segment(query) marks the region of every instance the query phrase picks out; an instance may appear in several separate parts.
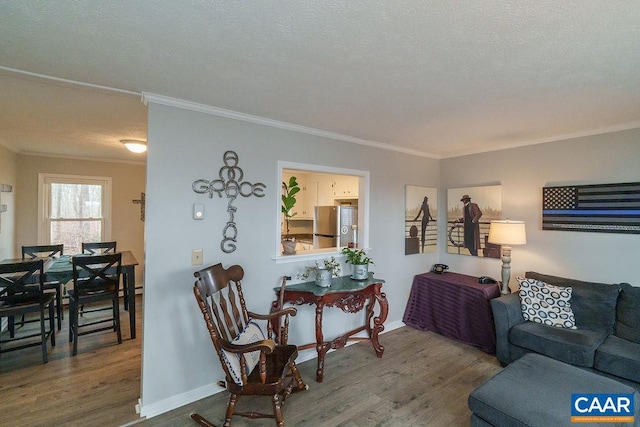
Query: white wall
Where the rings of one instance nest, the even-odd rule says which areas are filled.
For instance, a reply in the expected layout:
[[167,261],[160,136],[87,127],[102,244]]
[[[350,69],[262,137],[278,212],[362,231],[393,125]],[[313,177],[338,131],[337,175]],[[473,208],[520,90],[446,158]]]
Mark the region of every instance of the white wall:
[[5,192],[0,194],[0,203],[7,205],[7,211],[0,214],[0,259],[13,258],[17,256],[14,251],[16,234],[15,220],[16,216],[16,169],[16,154],[0,144],[0,184],[12,185],[12,192]]
[[[439,165],[438,161],[215,116],[157,104],[149,103],[147,183],[146,260],[146,283],[144,299],[144,329],[142,395],[142,415],[151,416],[208,395],[217,389],[213,384],[224,377],[193,295],[193,272],[205,266],[220,262],[225,266],[239,264],[245,267],[244,291],[250,310],[267,313],[274,296],[273,287],[278,286],[283,275],[295,275],[311,262],[280,264],[274,263],[274,228],[279,212],[280,184],[277,179],[277,161],[286,161],[359,170],[370,171],[370,243],[376,276],[386,280],[384,288],[390,307],[387,325],[400,324],[414,275],[428,270],[437,258],[437,254],[404,256],[404,188],[406,184],[438,187]],[[222,154],[228,150],[236,151],[246,181],[266,183],[265,198],[238,197],[234,204],[238,209],[235,218],[239,230],[237,250],[229,255],[221,251],[222,230],[227,220],[227,200],[194,193],[191,184],[198,179],[215,180],[223,163]],[[292,322],[290,342],[302,344],[314,341],[313,306],[299,306],[299,314]],[[362,322],[364,313],[347,315],[336,309],[325,309],[325,324],[328,336],[345,332],[350,322]],[[190,262],[191,249],[204,248],[204,266],[192,267]],[[205,203],[205,219],[199,222],[191,218],[193,203]]]
[[[640,181],[640,129],[618,132],[442,160],[440,204],[446,207],[446,189],[482,185],[501,184],[503,217],[526,222],[527,245],[513,247],[512,260],[511,289],[517,289],[515,276],[531,270],[561,276],[608,283],[625,281],[640,286],[640,264],[638,260],[639,235],[542,230],[542,187],[556,185],[578,185]],[[500,278],[501,260],[446,254],[442,248],[442,262],[449,264],[453,271],[476,275],[484,274]]]

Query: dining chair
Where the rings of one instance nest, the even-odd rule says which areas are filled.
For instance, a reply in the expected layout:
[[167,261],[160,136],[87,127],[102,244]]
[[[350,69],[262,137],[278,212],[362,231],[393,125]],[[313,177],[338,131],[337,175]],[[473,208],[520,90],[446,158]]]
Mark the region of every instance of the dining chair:
[[[54,319],[54,295],[50,293],[45,293],[43,289],[44,281],[43,260],[22,261],[0,264],[0,318],[8,317],[9,327],[9,338],[0,340],[0,354],[35,346],[41,346],[43,363],[48,363],[47,350],[47,342],[50,336],[52,347],[55,346]],[[31,313],[39,313],[40,333],[16,333],[14,326],[14,320],[16,316],[22,316]],[[29,340],[26,343],[3,349],[1,345],[20,340]],[[45,328],[47,318],[49,322],[49,329]],[[39,341],[32,341],[36,337],[40,337]],[[48,309],[48,317],[44,311]]]
[[116,251],[117,241],[109,241],[107,242],[83,242],[81,245],[83,254],[91,254],[89,255],[115,253]]
[[[56,244],[54,245],[44,245],[22,246],[22,260],[28,260],[40,258],[56,258],[64,255],[64,244]],[[62,296],[64,293],[63,286],[64,284],[57,280],[51,280],[47,277],[44,283],[43,288],[45,292],[55,293],[57,325],[59,331],[61,329],[63,319],[64,318],[62,302]],[[24,324],[24,317],[22,320]]]
[[[295,362],[298,353],[297,347],[286,343],[288,319],[296,314],[296,309],[291,307],[266,315],[262,315],[247,311],[241,283],[245,273],[241,266],[235,265],[225,269],[220,263],[193,273],[197,279],[194,285],[194,294],[208,329],[210,337],[225,374],[225,380],[218,383],[230,392],[225,418],[224,426],[229,426],[234,415],[252,418],[275,418],[278,425],[284,425],[282,406],[292,392],[308,390],[308,386],[302,380]],[[240,397],[246,395],[262,395],[271,397],[274,414],[267,414],[255,412],[236,412],[235,407]],[[197,414],[192,414],[191,418],[202,426],[212,426],[210,422]],[[261,327],[260,322],[266,322],[265,327]]]
[[[122,344],[119,309],[119,292],[121,273],[121,253],[86,256],[79,255],[72,258],[73,278],[74,288],[69,294],[69,315],[70,319],[69,334],[69,342],[73,342],[73,356],[77,355],[77,346],[79,336],[102,331],[112,330],[117,333],[118,344]],[[89,303],[101,302],[104,301],[111,301],[111,317],[103,316],[81,322],[78,315],[80,306]],[[97,327],[95,326],[108,323],[108,326]]]
[[[107,241],[103,242],[83,242],[81,245],[82,253],[90,255],[115,253],[117,250],[117,241]],[[126,286],[122,287],[124,307],[126,308],[128,305],[128,291]],[[84,307],[80,307],[80,315],[83,316],[85,312]]]

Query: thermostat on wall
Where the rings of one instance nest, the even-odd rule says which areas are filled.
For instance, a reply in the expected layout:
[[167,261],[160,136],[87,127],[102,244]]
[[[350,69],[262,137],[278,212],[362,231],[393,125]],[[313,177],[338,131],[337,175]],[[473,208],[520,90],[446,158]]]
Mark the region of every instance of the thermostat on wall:
[[197,220],[201,220],[204,219],[204,205],[202,204],[194,204],[193,207],[193,219]]

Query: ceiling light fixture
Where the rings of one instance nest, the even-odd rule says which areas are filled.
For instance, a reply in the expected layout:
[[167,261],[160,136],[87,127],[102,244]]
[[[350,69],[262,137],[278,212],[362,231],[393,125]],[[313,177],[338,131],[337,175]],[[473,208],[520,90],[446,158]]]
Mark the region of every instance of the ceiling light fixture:
[[119,142],[123,143],[128,150],[134,153],[144,153],[147,149],[147,145],[146,141],[138,140],[132,140],[124,139],[126,140],[122,140]]

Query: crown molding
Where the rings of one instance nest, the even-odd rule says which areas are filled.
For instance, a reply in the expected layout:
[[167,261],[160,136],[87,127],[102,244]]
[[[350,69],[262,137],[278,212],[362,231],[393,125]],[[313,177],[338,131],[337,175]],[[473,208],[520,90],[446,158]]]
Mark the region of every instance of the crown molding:
[[331,139],[346,142],[392,151],[428,158],[438,159],[441,157],[434,154],[402,147],[398,147],[393,145],[359,138],[314,128],[247,114],[239,112],[164,96],[160,95],[142,92],[142,102],[147,106],[149,102],[157,104],[179,108],[252,123]]
[[84,156],[76,156],[59,154],[55,154],[39,152],[23,151],[15,152],[20,155],[41,157],[58,158],[74,160],[103,162],[110,163],[128,164],[140,166],[146,166],[146,161],[137,161],[118,159],[96,157]]
[[584,131],[553,136],[534,140],[514,142],[497,145],[491,148],[480,150],[471,150],[462,152],[458,152],[447,155],[442,155],[441,158],[443,159],[460,157],[468,155],[478,154],[515,148],[552,142],[556,142],[578,138],[598,135],[602,134],[634,129],[640,128],[640,121],[635,121],[611,126]]
[[133,91],[106,86],[72,80],[36,73],[0,66],[0,73],[2,73],[13,76],[27,78],[38,81],[49,83],[54,82],[64,86],[75,87],[88,88],[105,92],[114,93],[133,96],[137,97],[141,95],[140,92]]

